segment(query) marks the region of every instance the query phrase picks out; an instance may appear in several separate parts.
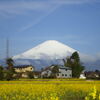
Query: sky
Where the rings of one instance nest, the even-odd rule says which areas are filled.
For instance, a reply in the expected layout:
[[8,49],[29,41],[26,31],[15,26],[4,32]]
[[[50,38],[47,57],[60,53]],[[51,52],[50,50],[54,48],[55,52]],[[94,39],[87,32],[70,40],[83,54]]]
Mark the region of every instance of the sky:
[[100,5],[100,0],[0,0],[0,59],[5,58],[6,56],[6,40],[9,39],[9,55],[12,56],[16,55],[28,50],[45,41],[50,40],[56,40],[65,44],[83,53],[84,53],[92,55],[100,55]]

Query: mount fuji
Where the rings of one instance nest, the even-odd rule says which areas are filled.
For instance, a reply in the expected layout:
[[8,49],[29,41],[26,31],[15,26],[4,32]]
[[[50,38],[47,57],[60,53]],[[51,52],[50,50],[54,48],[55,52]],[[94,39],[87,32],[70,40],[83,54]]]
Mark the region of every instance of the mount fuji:
[[46,59],[44,58],[49,59],[64,59],[62,58],[67,56],[66,55],[68,56],[74,52],[77,51],[73,49],[68,46],[61,43],[57,41],[53,40],[48,40],[50,41],[47,41],[29,50],[23,53],[13,57],[15,59],[20,59],[18,58],[23,59]]
[[66,45],[63,45],[65,44],[59,42],[55,40],[49,40],[47,41],[46,41],[39,45],[25,52],[20,54],[13,57],[14,60],[16,65],[25,64],[31,64],[35,66],[37,70],[38,69],[41,69],[43,67],[50,66],[48,65],[55,64],[63,64],[63,63],[62,59],[66,58],[66,57],[71,55],[72,53],[76,51],[76,50],[73,49]]
[[13,61],[14,60],[16,65],[21,65],[30,64],[36,67],[36,70],[40,70],[42,68],[49,66],[53,64],[58,64],[62,65],[63,64],[63,60],[61,59],[64,59],[69,56],[71,56],[73,52],[77,51],[79,54],[82,62],[84,63],[85,62],[86,64],[87,59],[90,58],[88,55],[83,54],[72,48],[66,45],[55,40],[49,40],[47,41],[46,41],[39,45],[25,52],[20,54],[13,57]]

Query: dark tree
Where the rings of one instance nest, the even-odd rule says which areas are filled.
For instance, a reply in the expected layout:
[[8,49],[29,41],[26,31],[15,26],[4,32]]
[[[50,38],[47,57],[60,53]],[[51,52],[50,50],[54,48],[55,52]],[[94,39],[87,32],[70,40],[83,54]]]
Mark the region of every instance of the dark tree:
[[84,66],[82,66],[82,63],[81,65],[79,54],[76,52],[74,52],[71,57],[65,58],[67,59],[62,61],[64,61],[64,65],[67,67],[70,67],[72,70],[72,77],[78,78],[83,70],[84,70]]
[[4,67],[0,66],[0,80],[3,80],[4,79],[4,75],[3,68]]
[[51,77],[52,76],[54,78],[56,78],[56,75],[59,71],[59,66],[58,65],[54,65],[54,66],[51,71],[52,71]]
[[6,61],[6,63],[8,67],[8,69],[12,69],[14,64],[14,62],[12,58],[7,58]]
[[32,79],[33,77],[34,79],[34,72],[27,72],[28,78]]
[[72,62],[72,61],[70,57],[65,58],[67,59],[63,59],[64,65],[65,66],[67,67],[71,67],[73,63]]
[[10,80],[14,79],[13,74],[14,76],[15,72],[13,65],[14,67],[14,62],[12,58],[7,58],[6,61],[7,67],[8,69],[5,73],[5,78],[6,80]]
[[80,63],[80,58],[78,53],[76,52],[74,52],[70,58],[74,60],[78,63]]

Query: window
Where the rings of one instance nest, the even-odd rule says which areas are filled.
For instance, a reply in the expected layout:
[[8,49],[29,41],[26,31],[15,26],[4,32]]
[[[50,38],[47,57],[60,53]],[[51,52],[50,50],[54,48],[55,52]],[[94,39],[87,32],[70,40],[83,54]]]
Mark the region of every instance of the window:
[[59,74],[56,75],[59,76]]
[[34,68],[29,68],[32,70]]
[[64,74],[61,75],[64,76]]
[[67,76],[67,74],[64,75]]
[[67,69],[66,70],[67,72]]

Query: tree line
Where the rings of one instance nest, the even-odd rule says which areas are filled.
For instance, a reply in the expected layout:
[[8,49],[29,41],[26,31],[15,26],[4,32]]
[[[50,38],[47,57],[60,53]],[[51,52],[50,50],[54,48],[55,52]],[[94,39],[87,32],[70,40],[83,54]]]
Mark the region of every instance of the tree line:
[[2,66],[0,66],[0,80],[12,80],[13,78],[14,73],[16,73],[13,67],[14,63],[13,59],[11,58],[7,58],[6,61],[7,67],[5,68]]

